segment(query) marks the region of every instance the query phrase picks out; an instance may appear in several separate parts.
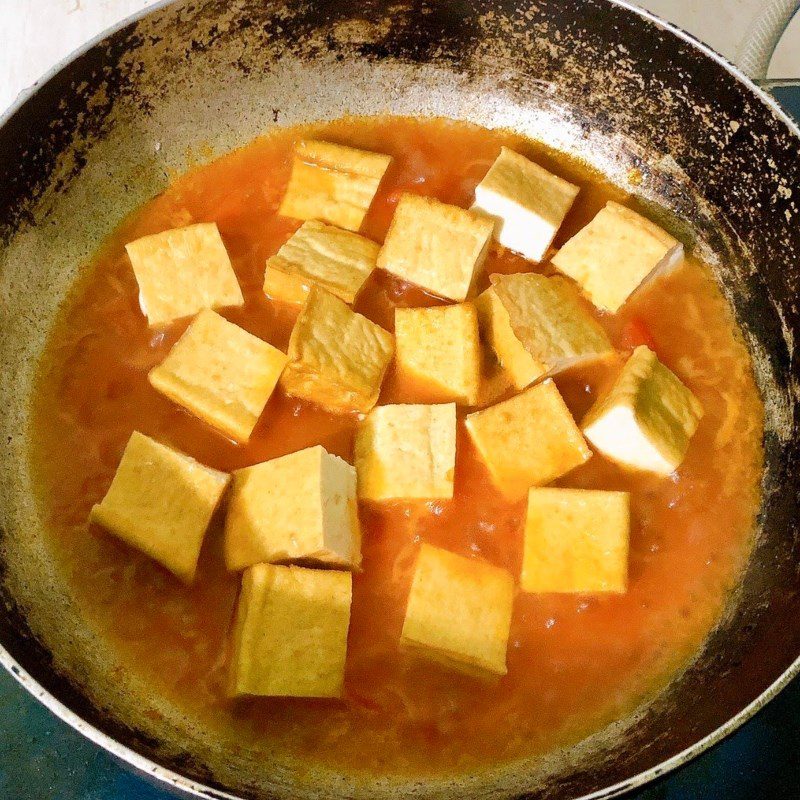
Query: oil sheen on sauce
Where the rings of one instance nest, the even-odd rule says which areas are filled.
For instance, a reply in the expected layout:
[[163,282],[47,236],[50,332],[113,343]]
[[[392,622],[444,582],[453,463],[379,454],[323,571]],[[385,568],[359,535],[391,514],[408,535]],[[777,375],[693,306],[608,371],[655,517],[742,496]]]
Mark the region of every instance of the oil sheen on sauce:
[[[261,291],[264,263],[301,223],[276,214],[288,178],[292,143],[307,134],[392,155],[394,159],[361,231],[381,242],[400,194],[409,190],[468,207],[475,186],[505,143],[582,187],[555,246],[588,221],[608,198],[627,199],[586,170],[510,133],[434,119],[369,118],[280,131],[174,180],[170,188],[125,220],[85,270],[52,333],[42,366],[32,425],[32,452],[55,559],[85,618],[130,669],[194,721],[251,751],[275,752],[347,771],[416,776],[468,770],[552,750],[630,711],[664,685],[695,653],[716,620],[749,550],[761,468],[762,409],[750,362],[726,303],[705,267],[694,261],[637,294],[617,316],[600,319],[621,352],[645,342],[692,388],[706,413],[681,469],[669,479],[624,473],[598,455],[556,485],[631,491],[632,527],[629,591],[624,596],[516,595],[505,678],[484,684],[397,651],[414,558],[421,540],[519,572],[524,502],[510,505],[494,490],[460,423],[454,500],[362,508],[364,568],[355,578],[344,697],[340,702],[265,698],[228,701],[223,694],[224,650],[240,578],[224,571],[221,555],[221,519],[216,519],[204,544],[196,584],[187,588],[152,561],[86,522],[89,509],[106,491],[131,431],[137,429],[221,470],[233,470],[319,443],[351,462],[356,417],[333,415],[276,391],[246,447],[234,444],[157,393],[147,382],[147,372],[164,357],[188,324],[182,321],[163,330],[149,329],[138,305],[136,284],[123,245],[136,237],[195,222],[217,222],[246,298],[244,307],[221,312],[231,321],[285,350],[296,311],[267,300]],[[435,299],[384,274],[373,275],[355,307],[391,331],[394,307],[435,304]],[[578,421],[608,376],[595,369],[563,375],[556,381]],[[535,267],[512,254],[494,249],[485,273],[527,271]],[[380,402],[425,400],[415,388],[389,375]]]

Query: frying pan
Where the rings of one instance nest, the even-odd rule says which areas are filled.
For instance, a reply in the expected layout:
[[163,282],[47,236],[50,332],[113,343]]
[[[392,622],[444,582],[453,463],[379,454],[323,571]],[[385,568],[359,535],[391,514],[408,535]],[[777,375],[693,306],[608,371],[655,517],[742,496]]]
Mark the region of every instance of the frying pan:
[[[797,291],[800,278],[800,167],[798,131],[765,94],[711,51],[647,14],[601,0],[393,0],[278,2],[271,0],[185,0],[151,12],[87,48],[13,110],[0,129],[0,370],[0,659],[29,691],[69,723],[122,760],[184,791],[207,797],[509,797],[609,797],[654,778],[707,748],[743,722],[800,671],[798,364],[793,342],[800,331]],[[195,158],[223,153],[276,126],[354,114],[387,113],[445,116],[515,129],[581,159],[624,186],[636,174],[636,193],[713,267],[746,337],[766,407],[764,494],[752,556],[721,621],[692,665],[652,702],[590,738],[552,756],[461,777],[396,783],[290,768],[278,758],[258,757],[232,748],[173,712],[147,716],[153,700],[133,676],[115,669],[114,657],[84,623],[49,558],[26,455],[26,426],[34,367],[55,313],[80,267],[122,216],[165,187],[170,171],[185,169]]]

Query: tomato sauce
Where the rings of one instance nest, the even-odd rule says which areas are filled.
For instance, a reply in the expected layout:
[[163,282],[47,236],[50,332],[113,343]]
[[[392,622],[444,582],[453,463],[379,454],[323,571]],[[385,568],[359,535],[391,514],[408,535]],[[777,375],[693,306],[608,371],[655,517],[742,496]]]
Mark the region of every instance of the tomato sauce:
[[[416,192],[464,206],[504,143],[581,186],[581,192],[556,242],[556,246],[589,220],[609,198],[625,201],[625,195],[582,167],[511,133],[435,119],[369,118],[281,131],[175,179],[169,188],[124,221],[84,272],[51,335],[42,366],[32,425],[32,453],[51,536],[52,553],[87,621],[118,653],[126,668],[147,680],[154,692],[238,747],[326,765],[345,772],[417,776],[458,772],[541,753],[576,739],[629,712],[660,689],[692,657],[712,628],[749,552],[761,470],[762,409],[748,355],[726,303],[706,267],[694,260],[637,294],[618,315],[599,317],[621,352],[646,342],[702,401],[706,413],[677,474],[667,479],[624,473],[599,455],[556,483],[561,486],[626,490],[633,494],[629,591],[624,595],[516,595],[506,677],[487,684],[399,652],[398,643],[414,559],[422,540],[520,572],[524,503],[510,504],[498,494],[460,426],[454,500],[362,508],[364,570],[355,576],[344,698],[339,701],[272,699],[226,700],[223,691],[226,636],[240,577],[225,571],[221,555],[221,514],[213,523],[203,549],[196,583],[189,588],[150,560],[86,521],[90,507],[103,497],[134,428],[219,469],[232,470],[319,443],[351,462],[356,416],[330,414],[276,390],[248,445],[236,445],[153,390],[146,373],[163,359],[188,322],[151,330],[138,306],[138,291],[123,244],[145,234],[200,221],[217,222],[247,301],[242,308],[223,310],[224,317],[285,350],[296,310],[267,300],[261,291],[265,261],[301,223],[276,214],[287,181],[293,141],[309,135],[389,154],[394,158],[361,232],[381,242],[401,192]],[[391,331],[394,307],[433,304],[438,300],[385,274],[373,275],[355,307]],[[556,382],[578,421],[609,376],[595,367],[560,376]],[[496,247],[489,256],[485,274],[532,270],[534,265]],[[425,400],[392,374],[380,402]]]

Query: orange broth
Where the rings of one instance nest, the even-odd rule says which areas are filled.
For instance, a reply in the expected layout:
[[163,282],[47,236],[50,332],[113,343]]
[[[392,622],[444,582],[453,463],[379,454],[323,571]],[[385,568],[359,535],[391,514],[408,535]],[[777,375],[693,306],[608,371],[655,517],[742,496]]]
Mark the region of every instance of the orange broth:
[[[275,391],[248,445],[236,445],[156,392],[146,378],[184,331],[187,322],[151,330],[139,308],[136,283],[123,248],[133,238],[194,222],[217,221],[246,298],[244,307],[221,311],[228,319],[285,350],[296,310],[268,300],[261,291],[265,262],[301,223],[276,214],[288,178],[292,143],[307,134],[392,155],[394,159],[361,231],[381,242],[401,191],[414,191],[464,206],[504,143],[583,187],[555,245],[586,223],[608,199],[626,197],[586,169],[513,134],[436,119],[370,118],[279,131],[183,176],[121,224],[84,273],[52,333],[42,367],[33,421],[33,455],[55,558],[88,623],[117,651],[126,667],[151,683],[153,692],[245,749],[280,752],[349,772],[419,775],[461,771],[549,751],[631,711],[663,686],[692,657],[712,627],[749,551],[761,469],[762,410],[749,358],[727,305],[705,266],[693,261],[638,293],[617,316],[599,317],[622,353],[646,341],[699,397],[706,413],[677,474],[667,479],[625,473],[599,455],[556,483],[562,486],[627,490],[633,494],[629,592],[621,596],[517,594],[508,651],[508,675],[492,683],[465,677],[398,651],[398,642],[416,551],[421,540],[519,572],[524,503],[508,504],[492,486],[460,423],[454,500],[361,508],[364,570],[356,575],[343,700],[224,699],[224,651],[240,576],[226,573],[221,558],[221,513],[207,535],[195,584],[188,588],[151,560],[86,522],[89,508],[103,497],[134,428],[182,450],[214,468],[230,471],[318,443],[350,461],[357,417],[331,414]],[[416,288],[376,272],[355,307],[391,331],[394,308],[439,302]],[[571,372],[556,381],[578,421],[609,376],[607,368]],[[539,269],[510,252],[492,249],[485,273]],[[380,402],[427,399],[391,374]]]

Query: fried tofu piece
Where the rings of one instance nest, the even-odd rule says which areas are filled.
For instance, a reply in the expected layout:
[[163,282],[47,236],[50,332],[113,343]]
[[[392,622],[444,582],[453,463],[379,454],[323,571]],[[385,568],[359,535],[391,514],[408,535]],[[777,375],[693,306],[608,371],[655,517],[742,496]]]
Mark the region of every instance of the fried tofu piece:
[[177,319],[193,315],[203,309],[242,305],[244,300],[229,257],[215,223],[200,223],[143,237],[127,244],[126,248],[139,288],[139,300],[141,308],[151,326],[167,325]]
[[449,400],[468,405],[476,405],[480,386],[481,353],[476,309],[470,302],[455,305],[425,308],[396,308],[395,315],[396,360],[397,368],[403,376],[418,382],[442,400]]
[[550,488],[533,488],[529,491],[525,526],[521,586],[523,591],[534,593],[625,593],[627,586],[630,521],[630,497],[627,492]]
[[233,625],[231,655],[228,667],[228,695],[233,696],[316,697],[341,697],[343,686],[352,595],[351,573],[262,563],[251,566],[244,572]]
[[157,561],[187,583],[193,582],[203,539],[213,514],[231,478],[228,474],[206,467],[190,457],[135,431],[130,437],[112,482],[104,498],[91,509],[90,519],[127,543]]
[[593,405],[582,422],[583,433],[596,448],[610,459],[627,468],[669,476],[683,461],[689,445],[703,415],[702,404],[683,383],[660,361],[655,353],[644,345],[636,348],[608,392]]
[[373,241],[352,232],[310,219],[302,225],[278,251],[276,255],[267,260],[263,290],[268,297],[285,302],[302,305],[312,284],[320,286],[349,304],[353,303],[358,293],[375,267],[380,246]]
[[523,389],[542,376],[548,371],[545,365],[531,355],[514,333],[508,312],[498,296],[494,287],[490,287],[478,296],[474,302],[478,315],[479,329],[481,338],[490,347],[503,370],[508,374],[508,384],[517,389]]
[[438,405],[387,405],[376,407],[363,421],[359,427],[355,442],[355,462],[358,479],[358,495],[360,499],[375,501],[449,499],[453,496],[456,447],[456,407],[453,403]]
[[532,386],[512,398],[466,416],[466,427],[472,441],[485,464],[496,487],[511,500],[519,499],[533,486],[545,485],[582,464],[590,458],[591,452],[552,379]]
[[235,471],[226,521],[224,549],[226,565],[231,570],[239,570],[260,562],[287,562],[298,561],[356,569],[360,564],[360,532],[356,493],[356,473],[354,467],[339,457],[330,454],[321,446],[314,446],[269,461]]
[[493,288],[507,312],[513,333],[536,362],[543,364],[551,375],[574,366],[603,360],[614,355],[614,348],[604,329],[593,316],[573,286],[561,277],[548,278],[533,272],[493,276]]
[[390,156],[361,150],[322,141],[307,140],[296,143],[292,171],[285,195],[278,214],[303,220],[317,219],[353,231],[359,230],[391,160]]
[[164,360],[149,373],[149,381],[156,389],[206,422],[240,443],[247,441],[277,383],[286,362],[286,355],[278,349],[247,332],[210,310],[205,310],[198,315]]
[[569,239],[552,259],[552,263],[562,272],[575,280],[583,289],[594,305],[607,311],[616,312],[642,283],[656,275],[675,268],[682,263],[684,255],[682,244],[648,219],[613,201],[609,201],[590,223]]
[[377,266],[402,279],[415,284],[441,297],[459,302],[466,298],[484,261],[489,248],[494,224],[492,220],[456,206],[446,204],[434,199],[411,194],[403,194],[399,201],[382,249],[378,255]]
[[288,349],[288,362],[282,377],[282,385],[288,394],[307,400],[333,412],[367,412],[376,404],[385,374],[394,353],[394,336],[365,317],[352,311],[343,301],[319,287],[313,286],[293,328]]
[[579,187],[549,172],[542,167],[506,147],[502,147],[499,155],[475,190],[475,201],[471,210],[485,213],[495,220],[495,237],[500,244],[535,262],[542,261],[579,191]]
[[507,674],[506,653],[513,607],[514,583],[512,576],[508,571],[482,561],[461,556],[424,543],[417,558],[401,636],[401,646],[409,651],[458,671],[478,677],[488,677]]

